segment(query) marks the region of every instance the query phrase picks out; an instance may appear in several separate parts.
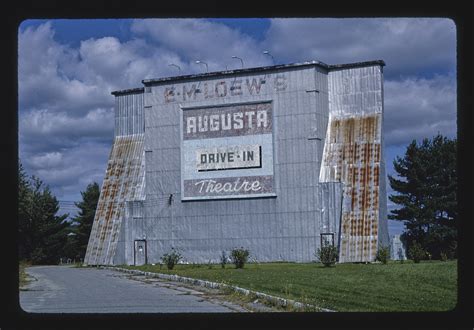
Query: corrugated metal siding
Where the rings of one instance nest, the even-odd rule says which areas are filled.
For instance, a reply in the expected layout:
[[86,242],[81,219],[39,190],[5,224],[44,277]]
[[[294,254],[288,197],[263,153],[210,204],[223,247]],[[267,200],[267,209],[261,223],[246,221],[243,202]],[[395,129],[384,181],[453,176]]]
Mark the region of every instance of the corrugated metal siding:
[[144,200],[145,189],[144,138],[143,93],[139,94],[129,94],[116,97],[115,120],[115,138],[109,158],[93,225],[91,232],[84,262],[89,265],[112,264],[125,261],[124,251],[126,244],[125,240],[126,234],[122,224],[127,217],[126,208],[128,201]]
[[[377,241],[385,237],[386,222],[380,221],[382,212],[386,211],[384,190],[378,188],[384,177],[384,167],[381,150],[382,79],[380,66],[352,68],[330,72],[319,66],[309,66],[257,72],[247,72],[225,77],[205,77],[146,86],[146,93],[124,93],[116,97],[115,139],[103,185],[86,257],[87,264],[133,263],[133,242],[137,239],[147,239],[148,263],[156,262],[173,247],[182,251],[185,262],[218,262],[221,252],[240,246],[250,249],[252,259],[263,261],[281,260],[307,262],[315,259],[314,252],[320,245],[320,233],[334,233],[335,243],[342,248],[340,261],[371,261],[377,248]],[[276,198],[221,200],[181,202],[181,154],[180,107],[198,107],[272,101],[274,112],[273,151]],[[222,97],[200,94],[193,100],[188,92],[193,85],[203,93],[211,85],[226,80],[229,87],[236,80],[241,80],[243,89],[247,80],[262,79],[261,91]],[[164,97],[174,97],[176,102],[167,103]]]
[[[165,103],[162,96],[169,85],[151,86],[151,93],[145,93],[145,113],[146,185],[145,222],[134,228],[136,237],[146,234],[149,254],[148,262],[157,262],[161,256],[173,247],[182,250],[186,262],[218,262],[221,252],[242,246],[251,250],[251,257],[261,261],[285,260],[307,262],[315,259],[314,252],[319,246],[321,229],[334,231],[337,237],[340,218],[340,206],[342,191],[340,184],[318,184],[319,169],[328,117],[327,73],[321,69],[312,67],[281,72],[270,72],[260,75],[244,75],[225,79],[251,79],[261,76],[266,82],[259,94],[183,101],[180,95],[179,102]],[[274,168],[277,198],[180,202],[180,106],[205,106],[223,104],[262,101],[272,100],[274,112]],[[184,84],[195,85],[202,89],[204,84],[219,81],[219,78],[199,81],[177,83],[172,86],[178,93]],[[271,87],[276,75],[285,74],[287,87],[284,91],[278,91]],[[170,194],[176,196],[170,206],[168,199]]]
[[144,133],[144,128],[143,93],[119,95],[115,99],[115,136],[142,134]]
[[[381,117],[382,124],[381,145],[381,151],[380,174],[380,192],[379,196],[380,200],[379,207],[379,227],[378,236],[379,246],[383,246],[385,247],[390,245],[390,240],[388,228],[387,203],[387,197],[386,188],[387,182],[385,162],[385,139],[383,134],[385,125],[385,115],[382,110]],[[383,78],[382,81],[382,93],[382,106],[383,104],[384,91],[383,84]]]
[[382,68],[378,66],[362,68],[354,68],[329,72],[329,126],[327,131],[320,177],[320,182],[342,182],[344,186],[342,210],[340,254],[339,262],[370,262],[374,260],[378,246],[379,234],[379,225],[387,220],[380,217],[380,211],[386,208],[380,208],[380,199],[385,199],[385,189],[380,189],[381,174],[384,170],[382,159],[382,117],[383,105],[382,82]]
[[380,173],[380,178],[379,209],[379,215],[378,238],[379,246],[389,246],[390,240],[388,228],[387,213],[387,207],[386,178],[385,161],[384,154],[383,133],[382,136],[381,152]]
[[142,159],[144,152],[144,134],[137,134],[129,136],[120,136],[115,138],[102,187],[85,259],[85,263],[90,265],[103,264],[113,264],[114,258],[123,220],[125,219],[125,208],[127,201],[140,199],[143,198],[143,189],[144,169],[142,165]]

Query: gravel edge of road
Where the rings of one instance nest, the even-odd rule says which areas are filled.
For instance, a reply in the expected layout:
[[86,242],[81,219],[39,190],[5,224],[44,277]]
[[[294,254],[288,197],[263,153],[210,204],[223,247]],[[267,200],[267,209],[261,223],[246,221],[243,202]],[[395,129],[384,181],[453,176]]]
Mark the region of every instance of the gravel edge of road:
[[142,270],[136,270],[128,269],[112,266],[98,266],[95,268],[113,270],[133,274],[159,278],[170,281],[179,282],[194,286],[199,286],[207,288],[216,289],[228,290],[244,296],[248,296],[251,295],[266,302],[269,305],[285,309],[290,308],[294,309],[294,311],[304,311],[306,310],[324,312],[336,312],[332,310],[288,299],[274,296],[261,292],[245,289],[240,287],[227,284],[208,281],[175,275],[141,271]]

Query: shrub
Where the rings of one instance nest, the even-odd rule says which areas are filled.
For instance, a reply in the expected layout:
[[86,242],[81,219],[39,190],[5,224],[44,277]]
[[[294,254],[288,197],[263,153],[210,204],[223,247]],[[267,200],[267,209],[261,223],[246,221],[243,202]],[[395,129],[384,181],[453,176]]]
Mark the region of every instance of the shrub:
[[337,260],[338,254],[338,252],[337,247],[330,245],[326,245],[328,246],[323,246],[322,248],[318,248],[315,255],[319,260],[325,267],[328,267],[335,264]]
[[236,267],[237,269],[239,268],[243,268],[245,263],[246,263],[249,255],[249,250],[245,249],[242,247],[240,248],[235,248],[231,251],[231,255],[230,255],[232,262]]
[[177,263],[182,259],[182,255],[177,251],[173,248],[172,248],[171,252],[163,255],[161,258],[162,263],[166,265],[169,270],[172,270]]
[[376,260],[382,262],[383,264],[387,264],[387,263],[390,258],[390,250],[389,246],[379,246],[379,248],[376,254]]
[[408,253],[410,258],[416,263],[418,263],[426,257],[426,252],[422,247],[422,246],[415,241],[414,241],[412,245],[409,249]]

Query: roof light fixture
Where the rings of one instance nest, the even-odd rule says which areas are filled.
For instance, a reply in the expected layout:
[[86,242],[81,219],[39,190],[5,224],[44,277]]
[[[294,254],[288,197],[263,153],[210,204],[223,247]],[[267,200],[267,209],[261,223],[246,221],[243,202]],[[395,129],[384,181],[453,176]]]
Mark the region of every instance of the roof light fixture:
[[196,60],[195,63],[198,64],[204,64],[206,67],[206,72],[210,72],[208,70],[208,65],[207,63],[200,60]]
[[181,72],[181,70],[180,66],[179,66],[175,64],[169,64],[169,66],[173,66],[178,68],[179,72]]
[[264,49],[263,54],[268,55],[272,58],[273,63],[275,64],[275,62],[274,58],[271,53],[267,50],[265,50]]
[[244,67],[244,63],[242,59],[242,58],[236,56],[232,56],[232,58],[237,59],[239,59],[241,61],[242,69]]

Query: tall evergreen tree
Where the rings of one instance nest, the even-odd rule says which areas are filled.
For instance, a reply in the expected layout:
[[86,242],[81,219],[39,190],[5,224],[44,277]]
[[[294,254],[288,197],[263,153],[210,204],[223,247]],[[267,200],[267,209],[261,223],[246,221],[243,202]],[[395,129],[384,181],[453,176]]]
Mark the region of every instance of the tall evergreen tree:
[[100,194],[100,189],[98,183],[94,182],[87,186],[85,191],[81,193],[82,201],[74,204],[79,208],[78,215],[73,218],[75,225],[74,232],[76,235],[74,238],[76,247],[74,256],[79,256],[80,258],[84,258],[86,251],[89,238]]
[[66,220],[68,213],[61,216],[56,215],[59,210],[59,203],[56,198],[51,192],[48,186],[44,186],[43,182],[39,179],[33,176],[32,181],[32,195],[30,211],[30,221],[32,232],[30,233],[33,244],[33,249],[31,253],[31,261],[36,264],[56,264],[63,255],[63,250],[66,243],[70,224]]
[[19,255],[20,259],[28,259],[31,254],[32,250],[31,233],[31,227],[29,211],[30,206],[31,202],[31,185],[28,177],[21,163],[19,165],[18,185],[19,183],[18,192],[18,213],[19,235]]
[[398,157],[392,162],[400,180],[389,175],[390,186],[398,193],[388,197],[391,201],[401,206],[401,208],[392,210],[388,218],[404,222],[406,229],[402,236],[409,248],[416,241],[435,257],[439,257],[441,252],[450,253],[456,245],[457,239],[456,223],[457,219],[457,203],[456,140],[451,140],[438,134],[431,140],[425,138],[419,146],[415,140],[409,145],[403,158]]
[[68,215],[56,216],[59,209],[59,203],[48,187],[44,185],[40,179],[36,177],[29,178],[20,163],[19,168],[18,206],[19,236],[19,245],[20,259],[25,260],[29,260],[33,263],[38,264],[56,264],[63,253],[69,230],[69,223],[65,221]]

